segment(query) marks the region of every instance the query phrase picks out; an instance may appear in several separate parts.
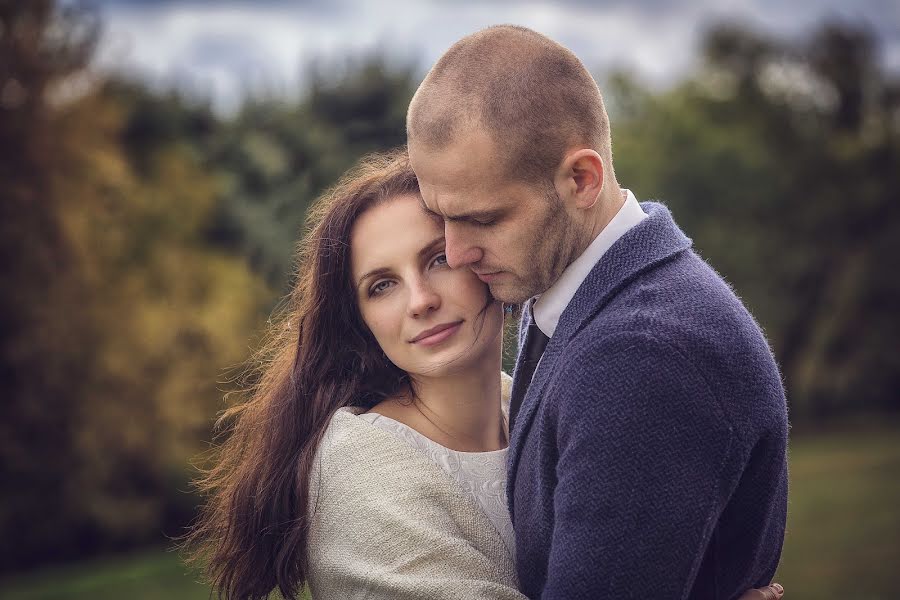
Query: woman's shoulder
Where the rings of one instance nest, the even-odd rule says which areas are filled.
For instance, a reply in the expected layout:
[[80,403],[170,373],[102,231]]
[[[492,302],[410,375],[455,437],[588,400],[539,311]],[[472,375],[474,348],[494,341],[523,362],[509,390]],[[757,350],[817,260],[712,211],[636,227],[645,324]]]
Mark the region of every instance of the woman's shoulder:
[[415,488],[444,482],[437,466],[430,463],[426,457],[395,435],[374,425],[359,415],[360,409],[344,408],[338,410],[333,416],[319,446],[314,467],[314,474],[318,482],[331,482],[332,486],[345,484],[356,488],[361,484],[371,483],[374,490],[387,490],[398,487]]
[[364,475],[369,474],[376,475],[389,468],[390,464],[402,464],[419,457],[413,454],[394,436],[375,427],[359,416],[361,409],[343,408],[335,412],[320,442],[317,450],[314,468],[316,476],[320,481],[324,478],[346,477],[351,474]]
[[359,496],[358,500],[364,504],[374,502],[383,495],[395,502],[397,497],[404,497],[409,501],[418,498],[427,504],[437,504],[452,512],[476,509],[475,501],[456,479],[449,475],[435,459],[392,431],[378,426],[356,413],[355,409],[341,409],[335,413],[320,444],[310,475],[311,499],[317,502],[335,502],[344,506],[349,498]]
[[337,410],[332,416],[318,448],[320,454],[333,452],[337,450],[352,448],[366,441],[366,436],[359,438],[360,431],[365,431],[360,426],[358,415],[359,410],[351,407],[345,407]]
[[[452,597],[425,592],[438,581],[460,581],[453,586],[466,589],[453,597],[516,597],[514,566],[506,544],[488,517],[459,486],[423,454],[389,432],[379,428],[359,416],[351,409],[343,409],[336,412],[323,439],[311,476],[309,548],[310,584],[313,591],[329,597],[349,597],[374,586],[392,592],[372,597]],[[506,593],[477,596],[470,594],[461,572]],[[411,556],[418,556],[416,571],[396,571],[397,565],[408,564]],[[405,586],[411,590],[409,594],[393,593]]]

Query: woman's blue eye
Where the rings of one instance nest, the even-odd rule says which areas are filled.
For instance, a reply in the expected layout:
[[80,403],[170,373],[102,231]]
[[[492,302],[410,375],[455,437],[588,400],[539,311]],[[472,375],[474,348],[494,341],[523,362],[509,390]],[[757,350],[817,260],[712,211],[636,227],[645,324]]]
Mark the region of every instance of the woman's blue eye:
[[442,253],[436,256],[433,261],[433,264],[438,265],[446,265],[447,263],[447,259],[446,255]]
[[392,282],[388,280],[383,280],[378,282],[371,287],[369,292],[370,296],[378,294],[383,292],[391,286]]

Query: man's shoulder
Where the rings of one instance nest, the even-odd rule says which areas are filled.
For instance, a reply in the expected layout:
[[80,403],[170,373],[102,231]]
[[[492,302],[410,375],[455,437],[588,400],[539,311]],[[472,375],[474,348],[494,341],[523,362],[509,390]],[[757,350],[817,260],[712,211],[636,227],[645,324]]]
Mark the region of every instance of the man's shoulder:
[[604,305],[597,308],[555,353],[558,361],[553,370],[554,394],[564,397],[588,394],[609,397],[609,403],[628,402],[635,395],[662,400],[682,394],[684,402],[697,402],[722,416],[725,422],[743,421],[747,412],[763,409],[766,415],[783,414],[784,396],[777,364],[761,329],[725,281],[692,251],[686,253],[630,281]]
[[649,334],[662,342],[678,347],[689,346],[695,343],[706,344],[709,338],[722,339],[730,336],[761,338],[761,330],[747,309],[731,287],[713,268],[691,250],[687,250],[665,262],[647,269],[626,283],[601,306],[597,306],[587,316],[572,338],[573,350],[585,345],[589,347],[608,343],[612,336]]

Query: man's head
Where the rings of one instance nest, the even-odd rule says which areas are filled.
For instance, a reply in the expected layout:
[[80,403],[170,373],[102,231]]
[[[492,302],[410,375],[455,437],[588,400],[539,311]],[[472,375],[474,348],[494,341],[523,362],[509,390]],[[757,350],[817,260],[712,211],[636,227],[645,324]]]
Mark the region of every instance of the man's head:
[[452,267],[468,265],[487,282],[496,298],[509,302],[520,302],[549,288],[596,234],[606,198],[618,197],[618,185],[613,172],[608,119],[597,84],[574,54],[540,34],[517,26],[497,26],[475,33],[454,44],[433,67],[410,104],[407,125],[410,158],[419,181],[426,208],[444,217],[448,259]]

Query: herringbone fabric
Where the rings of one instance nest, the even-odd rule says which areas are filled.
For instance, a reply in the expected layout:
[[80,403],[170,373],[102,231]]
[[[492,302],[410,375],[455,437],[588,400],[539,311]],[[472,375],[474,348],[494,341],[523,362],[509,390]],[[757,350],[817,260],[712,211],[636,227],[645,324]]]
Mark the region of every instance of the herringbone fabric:
[[[517,569],[521,588],[529,597],[602,600],[607,598],[724,599],[769,582],[778,564],[784,535],[787,503],[787,412],[780,374],[761,330],[727,284],[690,249],[690,241],[675,225],[668,210],[658,203],[642,203],[647,218],[623,235],[600,259],[567,306],[535,372],[516,419],[510,446],[508,492],[517,544]],[[522,328],[530,326],[530,311],[523,311]]]

